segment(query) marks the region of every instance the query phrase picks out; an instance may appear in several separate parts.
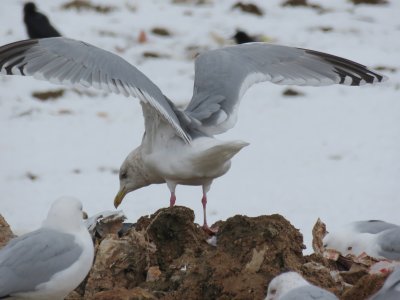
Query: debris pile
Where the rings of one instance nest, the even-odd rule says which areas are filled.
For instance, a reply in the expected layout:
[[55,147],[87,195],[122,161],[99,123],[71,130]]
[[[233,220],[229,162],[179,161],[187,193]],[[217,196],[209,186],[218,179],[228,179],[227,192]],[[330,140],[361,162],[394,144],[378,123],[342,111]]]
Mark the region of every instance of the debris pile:
[[[364,299],[376,292],[383,285],[386,274],[369,274],[369,268],[375,260],[336,256],[336,260],[326,258],[321,242],[325,230],[323,222],[317,222],[313,232],[315,253],[309,256],[303,256],[302,252],[304,248],[302,234],[280,215],[252,217],[237,215],[214,225],[219,227],[218,233],[213,237],[209,237],[194,221],[194,213],[189,208],[179,206],[171,208],[164,208],[147,217],[141,217],[136,224],[123,224],[123,217],[111,215],[102,219],[91,231],[94,236],[96,255],[92,269],[86,279],[67,299],[250,299],[264,299],[269,282],[277,275],[285,271],[292,270],[300,273],[310,282],[334,293],[341,299]],[[11,238],[11,232],[4,221],[0,226],[0,242]]]

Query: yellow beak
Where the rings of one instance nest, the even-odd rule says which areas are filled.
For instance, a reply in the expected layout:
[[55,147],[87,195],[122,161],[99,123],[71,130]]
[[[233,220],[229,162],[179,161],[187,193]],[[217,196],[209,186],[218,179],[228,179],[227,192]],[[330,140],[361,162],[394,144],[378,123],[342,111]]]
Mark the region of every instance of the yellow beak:
[[119,191],[114,200],[114,204],[115,208],[119,208],[118,207],[122,202],[127,193],[126,194],[126,190],[125,187],[122,187]]

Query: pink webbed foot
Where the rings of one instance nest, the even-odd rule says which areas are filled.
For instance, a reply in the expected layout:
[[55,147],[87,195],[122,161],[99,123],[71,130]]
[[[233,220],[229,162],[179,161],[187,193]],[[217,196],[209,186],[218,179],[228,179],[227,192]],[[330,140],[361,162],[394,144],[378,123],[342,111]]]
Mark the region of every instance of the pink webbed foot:
[[207,234],[211,236],[216,234],[217,232],[218,234],[219,227],[210,227],[206,224],[205,223],[202,227],[202,228]]

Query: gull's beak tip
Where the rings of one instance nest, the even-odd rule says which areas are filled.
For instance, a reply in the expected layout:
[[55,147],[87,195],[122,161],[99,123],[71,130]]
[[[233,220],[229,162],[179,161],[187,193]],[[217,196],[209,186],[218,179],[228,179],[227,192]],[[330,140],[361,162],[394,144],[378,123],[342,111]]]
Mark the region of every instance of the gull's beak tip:
[[126,194],[125,189],[121,189],[116,196],[114,200],[114,207],[117,208],[118,208],[118,207],[122,202]]
[[117,209],[120,204],[121,203],[118,203],[115,199],[114,202],[114,207]]

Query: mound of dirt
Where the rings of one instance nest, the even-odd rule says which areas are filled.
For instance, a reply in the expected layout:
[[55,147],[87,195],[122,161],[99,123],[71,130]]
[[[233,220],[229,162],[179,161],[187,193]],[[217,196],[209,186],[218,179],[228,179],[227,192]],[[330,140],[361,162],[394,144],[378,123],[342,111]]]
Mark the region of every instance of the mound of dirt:
[[4,218],[0,215],[0,248],[7,244],[8,241],[12,238],[13,238],[13,234],[10,228],[10,227]]
[[[302,234],[280,215],[252,217],[238,215],[217,223],[219,230],[216,236],[210,238],[194,221],[194,212],[186,207],[177,207],[160,209],[151,216],[140,218],[136,224],[108,223],[95,233],[96,256],[93,267],[86,279],[67,299],[112,299],[116,300],[137,299],[264,299],[268,284],[273,277],[285,271],[291,270],[299,272],[309,281],[333,292],[342,299],[365,299],[381,287],[385,278],[381,275],[369,275],[364,269],[352,270],[346,269],[339,263],[325,258],[319,254],[303,256],[302,251],[304,247]],[[0,231],[7,227],[2,225]]]

